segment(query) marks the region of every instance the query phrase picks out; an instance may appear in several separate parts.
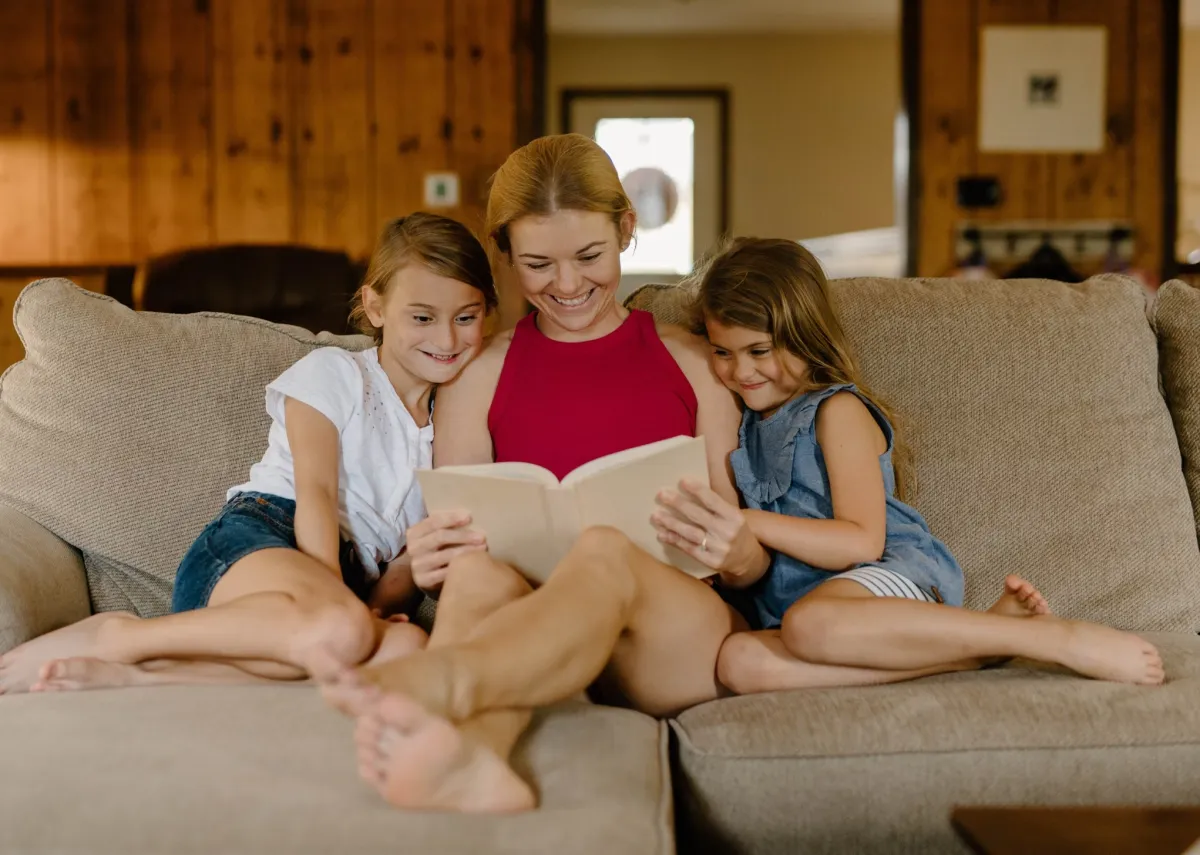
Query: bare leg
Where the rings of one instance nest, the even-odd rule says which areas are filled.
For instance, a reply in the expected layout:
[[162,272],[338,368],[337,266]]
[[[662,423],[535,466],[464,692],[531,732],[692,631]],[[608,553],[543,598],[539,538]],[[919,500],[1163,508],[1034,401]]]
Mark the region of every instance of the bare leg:
[[466,642],[438,647],[387,667],[359,669],[359,675],[388,692],[408,694],[434,713],[454,721],[465,720],[485,710],[537,707],[553,703],[582,691],[607,668],[624,695],[640,710],[661,715],[722,695],[715,673],[718,652],[728,633],[745,625],[710,587],[650,557],[615,530],[598,528],[586,531],[543,587],[493,613]]
[[[537,801],[531,789],[507,764],[514,745],[529,724],[531,713],[527,708],[488,711],[458,725],[432,715],[407,697],[385,696],[376,686],[350,679],[338,686],[327,688],[326,695],[345,711],[358,715],[356,742],[360,775],[390,803],[412,809],[461,809],[479,812],[507,812],[534,808]],[[456,564],[446,580],[429,646],[434,650],[469,639],[487,617],[506,604],[530,593],[531,587],[515,570],[482,554]]]
[[1153,645],[1132,634],[1089,623],[1065,620],[1046,615],[1031,620],[1003,613],[979,612],[896,598],[878,598],[854,581],[833,579],[798,601],[785,614],[780,638],[794,657],[811,663],[904,671],[921,670],[974,659],[1017,656],[1055,663],[1092,678],[1139,684],[1159,684],[1165,679],[1161,659]]
[[[911,670],[895,670],[849,667],[808,662],[796,657],[785,645],[778,629],[751,633],[734,633],[723,645],[718,663],[718,675],[723,685],[739,694],[791,689],[870,685],[899,682],[951,671],[973,670],[983,666],[984,660],[971,659]],[[1044,598],[1033,585],[1017,576],[1009,576],[1003,593],[988,612],[1015,617],[1029,617],[1050,613]]]
[[[150,660],[134,665],[84,657],[53,660],[42,667],[38,680],[29,691],[47,692],[159,685],[223,685],[279,682],[278,678],[264,676],[245,670],[245,663],[197,660]],[[376,621],[380,642],[368,664],[380,664],[412,653],[425,646],[426,636],[423,630],[409,623]],[[269,663],[260,663],[259,670],[264,670]]]
[[[359,664],[370,655],[377,639],[366,606],[327,568],[295,549],[269,549],[255,552],[235,563],[215,586],[207,608],[146,620],[124,613],[104,613],[40,637],[0,657],[0,692],[27,691],[45,663],[58,659],[84,657],[129,664],[155,659],[245,660],[245,669],[274,679],[301,678],[307,675],[315,655],[331,656],[343,664]],[[267,668],[256,668],[256,661],[267,660]]]

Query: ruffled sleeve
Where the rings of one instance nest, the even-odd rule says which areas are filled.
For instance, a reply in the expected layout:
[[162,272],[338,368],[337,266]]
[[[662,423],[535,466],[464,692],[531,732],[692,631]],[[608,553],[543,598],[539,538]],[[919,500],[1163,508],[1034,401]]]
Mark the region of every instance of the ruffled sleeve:
[[843,384],[826,388],[794,398],[765,420],[751,410],[745,410],[739,434],[739,446],[730,457],[737,485],[748,505],[753,508],[761,508],[777,500],[789,490],[793,481],[796,437],[811,432],[820,402],[843,390],[855,391],[854,384]]

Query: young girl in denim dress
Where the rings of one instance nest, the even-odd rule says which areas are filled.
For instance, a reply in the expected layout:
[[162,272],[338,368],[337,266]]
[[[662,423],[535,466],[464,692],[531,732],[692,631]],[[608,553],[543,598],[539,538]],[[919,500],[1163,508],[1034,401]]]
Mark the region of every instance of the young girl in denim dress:
[[[721,683],[736,693],[819,686],[888,683],[946,671],[973,669],[1012,656],[1055,662],[1092,678],[1143,684],[1161,683],[1165,675],[1157,649],[1138,636],[1105,627],[1051,616],[1043,596],[1027,580],[1009,575],[1000,599],[986,612],[964,610],[964,573],[947,547],[933,535],[922,516],[902,499],[908,461],[888,407],[866,385],[830,302],[826,280],[817,260],[799,244],[783,240],[739,239],[711,259],[701,271],[696,306],[697,329],[709,339],[714,372],[745,404],[739,444],[730,461],[745,508],[735,508],[702,485],[687,482],[659,497],[664,508],[654,518],[661,537],[720,572],[716,583],[752,628],[728,637],[717,664]],[[725,573],[728,556],[744,555],[758,540],[769,558],[751,572]]]
[[425,632],[407,621],[403,609],[416,592],[411,565],[404,547],[420,537],[425,510],[415,471],[432,465],[432,403],[435,386],[455,378],[481,347],[485,317],[498,301],[485,249],[466,227],[446,217],[417,213],[392,221],[383,231],[350,317],[376,344],[360,353],[329,346],[309,352],[266,387],[266,410],[272,421],[264,457],[250,469],[248,481],[229,489],[224,506],[183,557],[176,574],[171,615],[143,620],[126,613],[102,613],[29,642],[0,658],[0,693],[173,683],[218,683],[268,679],[300,679],[318,672],[401,656],[425,645]]

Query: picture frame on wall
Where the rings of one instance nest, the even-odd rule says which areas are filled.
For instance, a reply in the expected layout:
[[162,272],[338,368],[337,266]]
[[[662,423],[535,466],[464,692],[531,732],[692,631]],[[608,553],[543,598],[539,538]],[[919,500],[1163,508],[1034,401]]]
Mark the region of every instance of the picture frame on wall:
[[1107,77],[1107,29],[1102,26],[1038,26],[989,26],[982,29],[980,44],[979,121],[979,151],[999,153],[1082,153],[1103,151],[1105,144],[1105,112]]

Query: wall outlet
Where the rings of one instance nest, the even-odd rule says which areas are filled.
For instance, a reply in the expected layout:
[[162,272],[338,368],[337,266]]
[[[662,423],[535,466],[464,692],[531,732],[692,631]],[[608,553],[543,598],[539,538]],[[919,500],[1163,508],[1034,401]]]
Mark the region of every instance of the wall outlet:
[[426,173],[424,183],[424,205],[430,208],[446,208],[458,206],[460,197],[458,173],[450,172],[440,172],[436,173]]

